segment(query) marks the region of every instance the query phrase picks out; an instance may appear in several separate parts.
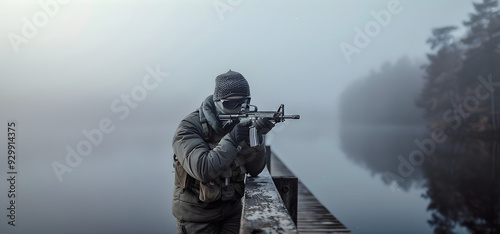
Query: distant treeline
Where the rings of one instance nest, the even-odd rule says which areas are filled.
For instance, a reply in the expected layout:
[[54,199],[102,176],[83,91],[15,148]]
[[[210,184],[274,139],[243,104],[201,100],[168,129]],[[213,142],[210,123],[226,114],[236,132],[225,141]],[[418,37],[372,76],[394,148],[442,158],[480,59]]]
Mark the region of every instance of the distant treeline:
[[341,105],[340,109],[341,121],[344,124],[381,124],[410,125],[423,123],[422,116],[422,110],[417,109],[414,103],[420,92],[422,87],[422,74],[421,65],[416,64],[405,57],[402,58],[393,65],[389,63],[384,64],[379,71],[372,71],[370,75],[351,84],[341,95]]
[[441,128],[459,135],[477,136],[498,131],[500,123],[500,14],[497,0],[484,0],[479,3],[473,3],[475,11],[463,23],[465,34],[460,38],[452,34],[459,28],[455,26],[447,26],[434,29],[431,36],[427,41],[433,52],[427,54],[428,63],[423,66],[413,63],[407,58],[403,58],[393,65],[387,63],[377,72],[373,72],[365,78],[354,83],[345,90],[341,97],[341,119],[343,124],[420,124],[424,119],[430,129]]
[[497,0],[484,0],[480,3],[473,3],[475,10],[463,24],[466,30],[465,36],[458,38],[451,33],[458,29],[455,25],[437,28],[432,31],[432,36],[426,41],[434,52],[427,55],[429,62],[425,67],[424,86],[416,105],[426,111],[426,120],[431,129],[440,128],[453,131],[457,134],[468,135],[479,135],[496,131],[500,122],[499,104],[500,90],[499,76],[500,72],[500,14]]

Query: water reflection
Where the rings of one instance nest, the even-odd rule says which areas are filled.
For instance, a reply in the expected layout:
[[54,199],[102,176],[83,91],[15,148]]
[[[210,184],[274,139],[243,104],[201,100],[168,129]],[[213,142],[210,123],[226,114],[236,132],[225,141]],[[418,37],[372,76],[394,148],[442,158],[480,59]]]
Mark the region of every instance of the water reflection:
[[[436,144],[434,153],[426,158],[422,165],[414,167],[415,171],[412,175],[404,178],[404,182],[398,184],[404,191],[408,191],[413,185],[426,190],[421,196],[430,202],[426,210],[430,213],[428,223],[436,233],[450,233],[466,229],[471,233],[500,233],[500,180],[498,171],[499,163],[500,146],[495,138],[466,138],[449,135],[445,142]],[[418,147],[415,143],[415,139],[422,139],[429,136],[429,131],[421,127],[399,126],[351,125],[344,125],[341,130],[342,144],[342,149],[350,159],[363,166],[374,175],[378,175],[384,180],[383,174],[390,170],[396,174],[397,169],[402,163],[398,158],[399,154],[405,157]],[[410,210],[406,212],[424,212],[423,207],[422,210]]]
[[[415,139],[423,139],[426,133],[426,127],[418,125],[343,125],[341,128],[341,137],[342,141],[341,148],[351,160],[364,167],[368,170],[375,176],[379,176],[387,185],[395,178],[386,178],[385,176],[388,172],[393,173],[395,177],[399,177],[398,168],[401,163],[399,156],[405,158],[414,150],[419,148],[415,143]],[[399,181],[398,187],[406,191],[413,186],[417,186],[422,184],[422,175],[420,167],[412,167],[414,171],[411,176],[403,178]]]
[[449,138],[447,142],[438,146],[434,155],[427,160],[423,168],[423,173],[426,180],[425,186],[427,190],[424,198],[431,200],[427,209],[433,213],[428,222],[437,233],[451,233],[456,227],[464,227],[473,233],[500,233],[500,208],[499,204],[500,196],[499,188],[500,184],[499,176],[497,171],[499,166],[498,158],[499,152],[499,146],[496,139],[480,139],[476,138],[458,139]]

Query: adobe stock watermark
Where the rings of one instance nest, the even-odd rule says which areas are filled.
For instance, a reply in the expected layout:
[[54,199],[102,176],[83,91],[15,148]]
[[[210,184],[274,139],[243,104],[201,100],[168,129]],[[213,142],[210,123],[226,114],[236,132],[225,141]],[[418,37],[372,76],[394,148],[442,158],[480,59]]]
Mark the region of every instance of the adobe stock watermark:
[[355,35],[354,35],[352,44],[345,42],[340,43],[339,47],[342,52],[347,63],[351,63],[353,54],[360,54],[362,49],[367,47],[371,42],[372,38],[376,37],[381,34],[382,29],[388,27],[391,22],[393,15],[397,15],[401,13],[404,9],[399,0],[392,0],[387,3],[386,9],[378,11],[371,11],[370,13],[373,19],[365,24],[363,28],[358,27],[354,28]]
[[[393,173],[389,171],[385,171],[383,177],[385,183],[390,184],[391,191],[393,192],[399,189],[398,182],[402,183],[415,172],[415,167],[421,166],[424,162],[426,156],[431,156],[435,150],[436,144],[444,143],[448,137],[444,128],[435,128],[431,130],[430,138],[428,138],[421,140],[417,138],[414,142],[418,149],[411,151],[407,158],[406,158],[401,155],[398,156],[399,163],[397,169],[397,174]],[[475,89],[474,94],[465,97],[462,103],[454,104],[452,108],[447,109],[443,114],[443,120],[448,123],[453,124],[450,128],[454,130],[459,129],[470,115],[479,108],[480,103],[490,98],[495,92],[495,87],[500,87],[500,82],[493,82],[491,73],[487,80],[481,76],[476,77],[480,84]]]
[[12,48],[17,54],[20,50],[19,47],[23,44],[28,44],[30,39],[34,38],[38,34],[39,30],[47,25],[50,19],[55,17],[58,13],[60,11],[61,5],[65,5],[70,1],[66,0],[48,0],[46,1],[42,0],[37,3],[41,9],[33,14],[33,16],[29,19],[25,17],[22,18],[23,23],[20,30],[20,33],[10,32],[7,35]]
[[[64,174],[73,172],[82,162],[84,157],[90,156],[95,148],[102,144],[106,135],[111,134],[116,128],[115,121],[108,117],[104,117],[99,122],[96,128],[88,130],[84,128],[81,132],[84,138],[73,146],[68,145],[65,147],[67,154],[63,162],[53,161],[51,165],[58,180],[62,183]],[[142,83],[134,87],[128,92],[113,100],[110,104],[110,109],[112,113],[117,114],[117,118],[122,121],[126,119],[130,115],[131,109],[134,109],[138,107],[140,102],[144,101],[147,98],[148,92],[158,88],[159,84],[163,81],[162,77],[166,78],[168,73],[161,72],[159,67],[157,64],[155,71],[149,66],[146,67],[147,74],[142,79]]]
[[223,21],[225,18],[224,14],[225,14],[228,12],[233,12],[237,6],[238,7],[244,1],[242,0],[224,0],[226,1],[220,0],[214,0],[212,3],[212,4],[214,8],[217,13],[220,20]]

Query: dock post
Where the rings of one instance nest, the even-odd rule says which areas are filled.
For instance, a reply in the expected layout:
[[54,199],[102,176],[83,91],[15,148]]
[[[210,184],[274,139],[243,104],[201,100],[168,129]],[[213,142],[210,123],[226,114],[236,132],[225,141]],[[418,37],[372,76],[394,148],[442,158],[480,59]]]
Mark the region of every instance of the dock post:
[[292,218],[293,222],[297,225],[297,214],[298,192],[298,177],[286,177],[278,176],[276,177],[272,177],[274,183],[282,199],[284,204]]

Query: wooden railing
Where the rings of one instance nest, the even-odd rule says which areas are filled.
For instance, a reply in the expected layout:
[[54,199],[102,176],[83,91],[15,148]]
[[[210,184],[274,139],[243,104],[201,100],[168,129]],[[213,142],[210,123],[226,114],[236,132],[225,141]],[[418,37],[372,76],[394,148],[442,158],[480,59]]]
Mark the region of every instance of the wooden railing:
[[[298,233],[296,228],[297,218],[297,177],[283,176],[273,178],[267,168],[256,177],[246,177],[246,184],[241,222],[240,232],[245,234],[249,233]],[[270,148],[267,146],[268,158],[268,162],[267,167],[270,168],[269,159],[270,161]]]

